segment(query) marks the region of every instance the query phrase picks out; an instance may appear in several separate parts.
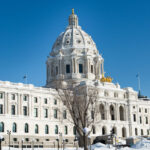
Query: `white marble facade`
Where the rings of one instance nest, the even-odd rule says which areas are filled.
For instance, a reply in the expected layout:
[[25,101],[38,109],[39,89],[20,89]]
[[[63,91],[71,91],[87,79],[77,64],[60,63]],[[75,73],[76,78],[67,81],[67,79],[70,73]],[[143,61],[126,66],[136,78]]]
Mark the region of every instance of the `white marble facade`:
[[73,12],[69,17],[69,24],[64,33],[61,33],[54,44],[49,57],[46,62],[47,68],[47,79],[45,87],[36,87],[30,84],[14,83],[6,81],[0,81],[0,134],[5,137],[5,144],[8,140],[7,130],[11,130],[11,143],[19,141],[24,138],[26,142],[30,142],[34,139],[39,142],[53,142],[61,132],[62,136],[69,140],[70,143],[73,142],[74,134],[73,125],[66,120],[69,115],[66,109],[58,99],[58,95],[55,89],[58,81],[62,81],[63,86],[68,86],[73,83],[82,86],[85,88],[92,85],[95,85],[99,92],[99,105],[100,111],[99,116],[100,122],[96,126],[96,132],[91,134],[93,137],[101,135],[110,134],[110,131],[113,127],[117,137],[125,137],[139,135],[149,136],[150,120],[150,101],[147,99],[138,99],[138,93],[131,88],[130,87],[122,89],[119,84],[105,82],[101,82],[100,79],[104,73],[104,60],[97,49],[95,44],[91,37],[81,29],[81,28],[78,24],[78,17]]

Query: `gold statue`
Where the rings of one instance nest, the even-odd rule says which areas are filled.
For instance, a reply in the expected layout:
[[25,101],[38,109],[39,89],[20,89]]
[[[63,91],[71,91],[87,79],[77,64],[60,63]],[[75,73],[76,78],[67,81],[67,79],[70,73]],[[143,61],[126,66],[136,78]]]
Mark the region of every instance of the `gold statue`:
[[74,8],[72,8],[72,13],[74,16]]
[[105,77],[103,73],[102,75],[102,78],[99,80],[102,82],[112,82],[113,79],[110,77],[109,76]]

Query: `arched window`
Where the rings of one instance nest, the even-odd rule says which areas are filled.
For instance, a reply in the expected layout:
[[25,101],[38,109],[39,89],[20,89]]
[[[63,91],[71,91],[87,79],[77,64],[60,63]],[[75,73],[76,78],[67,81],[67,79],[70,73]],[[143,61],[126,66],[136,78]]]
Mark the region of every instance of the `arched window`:
[[124,109],[121,105],[119,108],[120,120],[123,121],[124,121]]
[[64,129],[64,134],[67,135],[68,133],[68,127],[66,125]]
[[74,125],[73,130],[73,134],[76,135],[76,127]]
[[106,127],[102,127],[102,135],[105,135],[106,133]]
[[115,120],[115,115],[114,106],[112,104],[110,107],[110,114],[111,120]]
[[102,104],[100,104],[100,110],[101,120],[105,120],[106,119],[105,116],[105,112],[104,105]]
[[17,132],[17,124],[15,123],[13,123],[12,130],[14,133]]
[[67,111],[65,109],[63,112],[63,119],[67,119]]
[[122,129],[122,137],[126,137],[126,128],[124,126]]
[[4,132],[4,123],[2,122],[0,122],[0,132]]
[[58,125],[55,125],[55,134],[58,134]]
[[49,134],[49,129],[48,125],[45,125],[45,134]]
[[26,134],[27,133],[29,132],[29,126],[26,122],[24,130]]
[[35,133],[38,134],[39,132],[39,128],[37,124],[35,126]]

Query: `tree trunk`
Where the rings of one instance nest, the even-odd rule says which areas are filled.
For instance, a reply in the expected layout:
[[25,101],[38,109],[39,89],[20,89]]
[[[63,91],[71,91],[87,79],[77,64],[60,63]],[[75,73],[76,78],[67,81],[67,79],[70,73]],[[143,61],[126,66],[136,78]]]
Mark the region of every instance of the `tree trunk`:
[[80,136],[79,141],[79,145],[80,147],[84,147],[84,150],[88,150],[88,145],[89,145],[88,141],[88,137],[84,134],[83,136]]

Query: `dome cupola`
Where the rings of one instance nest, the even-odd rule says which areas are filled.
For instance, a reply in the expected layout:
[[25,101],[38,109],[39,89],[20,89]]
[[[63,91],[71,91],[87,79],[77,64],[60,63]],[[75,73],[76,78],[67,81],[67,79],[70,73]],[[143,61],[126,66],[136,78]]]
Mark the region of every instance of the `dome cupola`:
[[69,26],[72,26],[77,27],[78,25],[78,19],[77,15],[74,14],[74,9],[72,9],[72,13],[69,17]]
[[104,61],[99,52],[97,49],[96,45],[90,36],[85,32],[84,32],[78,24],[78,18],[76,14],[74,14],[74,9],[72,9],[72,13],[69,17],[69,24],[64,32],[61,33],[56,40],[52,48],[52,50],[49,57],[47,61],[47,87],[52,87],[56,85],[57,81],[63,81],[63,85],[67,85],[71,83],[79,83],[84,80],[94,80],[99,79],[101,78],[104,71],[103,63]]

